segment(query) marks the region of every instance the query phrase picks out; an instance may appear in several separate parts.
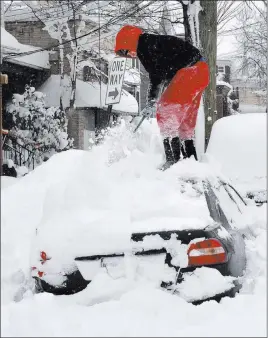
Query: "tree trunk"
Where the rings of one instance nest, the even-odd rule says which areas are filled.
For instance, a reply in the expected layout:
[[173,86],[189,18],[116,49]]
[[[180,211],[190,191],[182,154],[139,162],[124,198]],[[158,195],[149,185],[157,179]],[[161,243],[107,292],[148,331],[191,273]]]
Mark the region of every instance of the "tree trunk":
[[205,124],[205,148],[207,146],[210,136],[213,123],[217,120],[216,103],[216,67],[217,45],[217,1],[213,0],[200,0],[200,4],[203,10],[199,12],[200,36],[201,47],[201,51],[208,63],[210,70],[210,82],[204,93],[204,102]]
[[189,22],[188,13],[188,4],[184,4],[182,0],[180,0],[181,6],[182,4],[183,14],[183,22],[185,34],[185,41],[192,43],[191,30]]

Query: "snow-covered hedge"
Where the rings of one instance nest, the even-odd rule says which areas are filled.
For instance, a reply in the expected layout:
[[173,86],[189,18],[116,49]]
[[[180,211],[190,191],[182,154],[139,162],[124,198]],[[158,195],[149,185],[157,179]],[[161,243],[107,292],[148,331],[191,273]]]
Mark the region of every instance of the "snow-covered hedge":
[[67,134],[67,119],[64,112],[57,107],[46,108],[44,99],[45,95],[43,93],[36,91],[34,87],[26,86],[24,94],[13,94],[13,98],[12,103],[8,105],[7,112],[12,114],[14,125],[12,131],[16,137],[18,143],[22,145],[27,146],[29,150],[34,150],[35,154],[35,160],[40,163],[45,159],[51,157],[54,153],[72,148],[72,141]]

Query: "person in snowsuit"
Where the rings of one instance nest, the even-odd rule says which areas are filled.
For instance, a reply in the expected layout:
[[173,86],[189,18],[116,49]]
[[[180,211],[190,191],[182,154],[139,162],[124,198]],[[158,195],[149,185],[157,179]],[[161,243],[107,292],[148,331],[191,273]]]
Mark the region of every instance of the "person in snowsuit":
[[116,37],[115,52],[118,56],[134,58],[137,57],[148,73],[150,82],[147,95],[147,105],[144,114],[149,116],[152,112],[156,112],[156,116],[163,140],[166,158],[166,162],[162,169],[167,168],[178,161],[181,156],[181,141],[184,141],[184,157],[189,157],[193,155],[197,159],[196,153],[193,141],[194,131],[196,123],[198,110],[202,94],[209,83],[209,69],[207,64],[198,49],[188,42],[175,36],[150,34],[144,33],[143,30],[135,26],[125,25],[118,33]]

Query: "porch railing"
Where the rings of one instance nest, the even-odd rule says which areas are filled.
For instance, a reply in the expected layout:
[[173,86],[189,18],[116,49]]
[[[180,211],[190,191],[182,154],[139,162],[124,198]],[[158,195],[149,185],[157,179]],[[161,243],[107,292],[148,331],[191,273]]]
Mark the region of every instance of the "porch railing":
[[2,143],[2,149],[3,161],[12,160],[16,166],[26,166],[29,170],[33,170],[35,168],[36,164],[35,152],[31,150],[27,146],[19,144],[16,139],[12,137],[9,137],[9,135],[5,135],[3,140]]

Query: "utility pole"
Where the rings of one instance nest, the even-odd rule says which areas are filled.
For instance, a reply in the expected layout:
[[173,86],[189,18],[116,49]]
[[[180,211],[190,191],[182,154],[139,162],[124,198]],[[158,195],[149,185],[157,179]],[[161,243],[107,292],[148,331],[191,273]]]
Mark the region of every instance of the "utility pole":
[[210,82],[204,93],[204,102],[205,124],[205,147],[206,149],[209,140],[213,123],[217,120],[216,103],[216,68],[217,46],[217,0],[200,0],[200,4],[202,9],[199,13],[200,37],[201,47],[202,53],[206,59],[208,63],[210,71]]

